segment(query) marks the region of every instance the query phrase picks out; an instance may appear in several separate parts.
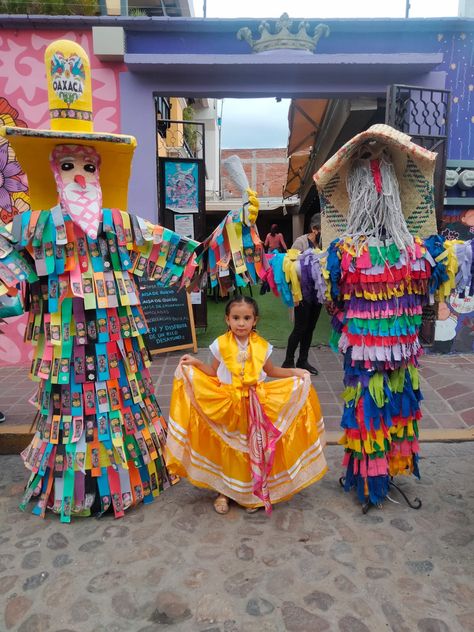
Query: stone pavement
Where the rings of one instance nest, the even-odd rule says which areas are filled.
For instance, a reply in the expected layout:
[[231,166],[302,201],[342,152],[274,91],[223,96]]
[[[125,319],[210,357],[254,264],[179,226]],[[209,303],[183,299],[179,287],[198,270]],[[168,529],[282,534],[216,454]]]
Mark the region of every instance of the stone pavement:
[[[422,391],[424,396],[422,430],[434,431],[435,438],[474,438],[474,398],[473,394],[474,374],[474,355],[432,355],[426,354],[421,361]],[[0,426],[0,451],[2,451],[2,433],[14,430],[27,432],[34,416],[34,410],[28,402],[35,390],[35,385],[27,378],[29,367],[0,367],[0,408],[7,416],[7,423]],[[320,375],[312,379],[319,396],[325,420],[326,428],[329,432],[338,431],[342,410],[342,402],[340,395],[342,388],[342,373],[341,358],[326,347],[312,347],[309,360],[320,369]],[[182,351],[154,356],[152,373],[156,386],[158,400],[166,417],[168,412],[173,374]],[[272,357],[275,364],[280,364],[284,357],[284,349],[275,349]],[[210,353],[205,349],[199,349],[198,356],[206,362]],[[8,452],[16,453],[20,450],[16,446]],[[24,437],[22,445],[26,445]]]
[[234,504],[227,516],[218,516],[211,507],[212,493],[192,487],[183,481],[163,494],[151,505],[130,510],[121,521],[112,517],[76,519],[68,526],[49,513],[44,521],[17,508],[26,476],[18,456],[0,456],[0,631],[5,632],[215,632],[474,632],[474,496],[473,481],[474,443],[425,444],[421,462],[422,480],[405,479],[398,481],[409,494],[423,499],[420,511],[387,501],[381,511],[373,508],[364,516],[353,494],[344,494],[338,483],[341,450],[335,446],[326,449],[330,470],[324,479],[289,501],[276,506],[270,519],[262,511],[250,516]]

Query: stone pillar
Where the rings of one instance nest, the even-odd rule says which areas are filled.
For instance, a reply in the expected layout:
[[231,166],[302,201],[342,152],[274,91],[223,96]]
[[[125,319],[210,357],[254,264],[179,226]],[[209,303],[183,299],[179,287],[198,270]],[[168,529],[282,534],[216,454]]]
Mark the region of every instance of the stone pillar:
[[304,221],[305,217],[304,214],[299,213],[292,216],[292,223],[293,241],[299,236],[304,233]]

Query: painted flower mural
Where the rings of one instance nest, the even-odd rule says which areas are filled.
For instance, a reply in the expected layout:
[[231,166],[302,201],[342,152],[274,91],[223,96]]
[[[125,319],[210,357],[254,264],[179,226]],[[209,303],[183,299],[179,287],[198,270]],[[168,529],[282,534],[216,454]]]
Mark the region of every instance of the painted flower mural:
[[[28,29],[16,31],[3,28],[0,37],[0,125],[15,125],[21,127],[47,128],[49,124],[49,115],[46,86],[44,82],[44,51],[52,40],[56,40],[59,36],[76,41],[89,53],[94,76],[95,127],[105,132],[120,133],[120,106],[119,73],[126,69],[119,63],[109,62],[103,63],[93,54],[92,33],[90,29],[82,31],[45,31]],[[9,318],[7,324],[2,327],[5,333],[0,339],[0,365],[26,365],[31,363],[32,349],[23,343],[23,335],[26,327],[27,315]],[[9,223],[15,215],[30,208],[30,201],[26,190],[10,193],[11,211],[0,208],[0,223]],[[22,174],[14,177],[27,186],[26,177]],[[10,148],[8,158],[9,162],[15,162],[15,156]]]
[[[27,194],[28,188],[26,177],[23,173],[13,151],[6,141],[0,141],[0,223],[5,224],[9,223],[15,215],[25,210],[29,209],[29,198]],[[19,118],[18,111],[10,105],[6,98],[0,97],[0,125],[27,127],[26,123]]]

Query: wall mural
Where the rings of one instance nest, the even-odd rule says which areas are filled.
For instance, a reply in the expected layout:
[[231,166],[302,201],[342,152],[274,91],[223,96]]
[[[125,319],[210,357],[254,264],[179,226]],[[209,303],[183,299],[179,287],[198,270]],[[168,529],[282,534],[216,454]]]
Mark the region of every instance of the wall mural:
[[[464,353],[474,351],[474,297],[461,297],[454,292],[446,303],[439,303],[435,332],[435,340],[432,348],[433,352],[442,353],[459,352]],[[474,238],[474,208],[468,208],[459,209],[452,208],[444,210],[441,234],[448,239],[455,239],[468,240]]]
[[[0,139],[0,223],[5,225],[12,221],[13,217],[23,211],[29,209],[29,202],[27,181],[26,177],[17,161],[13,151],[5,140]],[[27,127],[25,122],[19,118],[18,111],[10,104],[6,98],[0,96],[0,125]]]
[[436,69],[446,71],[446,89],[451,90],[451,107],[448,140],[448,159],[472,159],[474,148],[474,67],[472,63],[474,52],[474,34],[470,32],[457,32],[447,34],[439,33],[437,37],[439,44],[439,50],[443,55],[443,61]]
[[[2,30],[0,37],[0,125],[14,125],[22,127],[49,128],[48,100],[44,72],[44,52],[49,43],[62,37],[79,43],[87,52],[91,61],[93,81],[94,122],[95,128],[105,132],[120,133],[120,101],[118,75],[125,67],[119,63],[102,64],[93,54],[91,32],[75,32],[43,31],[39,34],[29,31]],[[9,145],[5,141],[0,143],[0,224],[8,224],[15,215],[29,209],[27,181]],[[0,365],[30,364],[32,352],[23,342],[23,336],[26,325],[26,315],[8,318],[7,324],[1,326],[5,335],[0,335]]]

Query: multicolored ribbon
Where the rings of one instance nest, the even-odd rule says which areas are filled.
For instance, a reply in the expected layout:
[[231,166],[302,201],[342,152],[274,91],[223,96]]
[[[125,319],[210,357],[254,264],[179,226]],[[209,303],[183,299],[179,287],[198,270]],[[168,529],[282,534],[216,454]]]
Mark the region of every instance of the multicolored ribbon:
[[253,483],[253,493],[262,500],[266,513],[270,515],[272,511],[272,507],[270,497],[267,480],[273,465],[276,443],[282,434],[271,422],[265,413],[258,398],[255,386],[249,387],[249,418],[248,439],[249,457]]

